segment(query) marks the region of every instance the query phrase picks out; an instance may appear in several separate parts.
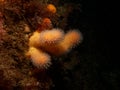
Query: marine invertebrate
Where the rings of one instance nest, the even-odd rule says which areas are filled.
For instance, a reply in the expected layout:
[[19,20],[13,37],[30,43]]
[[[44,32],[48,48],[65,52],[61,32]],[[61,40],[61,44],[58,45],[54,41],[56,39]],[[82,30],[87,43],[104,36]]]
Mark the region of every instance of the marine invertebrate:
[[[50,63],[51,61],[50,56],[51,55],[59,56],[65,54],[65,53],[70,51],[72,47],[73,47],[79,43],[82,39],[82,36],[80,32],[76,30],[72,30],[65,34],[64,35],[64,30],[63,30],[56,28],[53,27],[52,23],[50,18],[51,15],[56,13],[56,8],[53,4],[49,4],[47,5],[45,11],[46,9],[49,18],[45,17],[41,18],[41,22],[39,24],[37,29],[32,35],[29,39],[29,50],[27,54],[31,59],[31,60],[36,67],[41,68],[46,68],[52,63]],[[43,16],[45,16],[47,15],[45,15],[46,11]],[[50,55],[48,55],[47,53],[51,54]],[[50,13],[50,16],[49,15]]]
[[52,13],[56,13],[56,7],[52,4],[48,4],[47,6],[47,10]]
[[53,29],[51,30],[46,30],[40,33],[40,38],[39,38],[41,42],[42,47],[43,46],[47,45],[51,45],[52,43],[52,45],[58,43],[62,40],[63,40],[64,36],[64,32],[62,30],[58,29]]
[[29,42],[29,46],[31,46],[38,47],[36,48],[43,46],[41,47],[48,45],[55,44],[62,40],[64,36],[64,34],[62,30],[58,29],[54,29],[50,30],[45,30],[41,32],[35,31],[31,37],[30,36]]
[[[51,57],[53,56],[61,55],[69,51],[73,46],[72,44],[66,45],[68,46],[65,45],[67,42],[65,38],[68,36],[63,32],[65,31],[57,28],[65,28],[63,24],[61,27],[59,23],[65,23],[65,18],[67,18],[67,16],[62,15],[67,13],[68,12],[61,12],[60,13],[59,8],[63,7],[63,5],[59,4],[55,4],[57,2],[52,0],[48,2],[53,3],[58,7],[56,7],[58,11],[58,13],[54,13],[57,11],[53,11],[56,9],[51,9],[47,11],[47,3],[42,2],[45,0],[2,0],[6,2],[2,2],[0,5],[1,8],[0,11],[3,15],[4,16],[0,19],[5,21],[4,22],[0,21],[0,28],[1,26],[0,33],[0,39],[2,43],[0,41],[0,67],[4,72],[4,76],[6,76],[2,79],[8,80],[11,84],[10,87],[12,87],[12,89],[18,88],[18,87],[22,89],[36,89],[49,90],[50,88],[55,89],[53,85],[53,83],[56,87],[57,85],[55,80],[61,76],[58,72],[62,73],[61,72],[61,70],[66,69],[59,65],[59,59],[54,61],[52,60],[55,60]],[[24,55],[26,50],[28,50],[27,55],[31,58],[26,58]],[[53,67],[52,68],[48,68],[51,66],[49,65],[54,64],[52,65]],[[43,70],[44,69],[49,69],[49,71]],[[64,47],[69,47],[66,49],[62,48]],[[28,46],[28,39],[29,41],[29,49]],[[62,61],[63,57],[60,61],[60,64]],[[4,31],[6,35],[3,35]],[[33,66],[30,66],[32,62]],[[65,7],[63,8],[63,11],[64,11]],[[62,64],[64,67],[64,62]],[[7,84],[5,83],[4,87]],[[54,70],[54,66],[56,70]],[[32,67],[35,66],[36,68]],[[63,71],[62,74],[64,74]],[[54,76],[55,78],[52,77]]]
[[30,55],[32,63],[39,68],[47,68],[51,63],[51,61],[49,60],[51,60],[49,55],[41,50],[34,47],[30,47],[29,50],[28,55]]
[[[68,32],[68,33],[64,35],[64,32],[62,30],[53,28],[54,29],[49,30],[45,30],[40,32],[36,31],[34,33],[30,38],[29,40],[29,44],[30,48],[28,52],[30,57],[31,57],[33,64],[38,67],[45,67],[47,68],[50,64],[51,60],[50,62],[50,56],[46,54],[47,53],[50,53],[52,55],[58,56],[63,54],[69,51],[70,51],[70,49],[80,42],[83,39],[81,34],[80,32],[76,30],[72,30]],[[43,52],[47,52],[45,53]]]
[[41,23],[41,24],[38,25],[38,27],[37,31],[41,31],[47,29],[51,29],[52,27],[52,23],[50,19],[48,18],[44,18]]
[[69,32],[65,34],[64,39],[62,40],[58,43],[54,45],[48,46],[50,45],[45,46],[44,49],[46,51],[52,54],[52,55],[59,56],[64,54],[68,52],[83,40],[83,37],[81,33],[77,30],[73,30],[69,31]]

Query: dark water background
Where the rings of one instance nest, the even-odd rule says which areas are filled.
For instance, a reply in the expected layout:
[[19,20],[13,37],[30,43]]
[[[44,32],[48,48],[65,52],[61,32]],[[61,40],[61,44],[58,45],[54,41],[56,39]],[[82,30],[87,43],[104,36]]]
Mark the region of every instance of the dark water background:
[[[80,59],[80,65],[79,65],[73,70],[71,70],[69,74],[72,72],[72,73],[68,80],[63,80],[65,81],[63,84],[61,80],[61,83],[60,81],[56,90],[66,89],[67,90],[112,90],[119,90],[118,79],[117,79],[120,74],[120,73],[117,62],[116,61],[118,60],[112,60],[113,53],[112,55],[111,51],[112,53],[113,34],[111,29],[112,29],[111,19],[112,15],[111,13],[113,8],[108,6],[110,5],[106,3],[101,1],[102,4],[98,3],[100,4],[99,10],[96,5],[96,0],[72,0],[65,0],[65,2],[70,2],[78,4],[80,3],[82,5],[81,10],[75,9],[73,12],[69,14],[68,21],[68,25],[72,27],[70,28],[79,28],[82,33],[83,33],[84,39],[83,43],[77,48],[75,49],[79,50]],[[95,13],[99,13],[99,15],[97,14]],[[59,85],[60,83],[62,84],[60,85]]]

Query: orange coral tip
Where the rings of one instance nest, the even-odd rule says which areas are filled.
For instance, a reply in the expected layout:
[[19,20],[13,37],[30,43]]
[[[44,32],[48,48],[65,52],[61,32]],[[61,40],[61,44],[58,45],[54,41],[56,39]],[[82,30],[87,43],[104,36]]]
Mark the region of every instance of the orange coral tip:
[[47,10],[52,13],[56,13],[56,7],[52,4],[48,4],[47,6]]
[[34,47],[30,47],[28,53],[30,54],[31,60],[34,66],[36,66],[38,68],[47,68],[51,65],[51,61],[50,56],[46,53]]
[[46,30],[40,33],[40,40],[41,44],[46,45],[47,44],[48,45],[52,45],[58,43],[64,39],[64,33],[61,29],[57,29],[55,28],[51,30]]

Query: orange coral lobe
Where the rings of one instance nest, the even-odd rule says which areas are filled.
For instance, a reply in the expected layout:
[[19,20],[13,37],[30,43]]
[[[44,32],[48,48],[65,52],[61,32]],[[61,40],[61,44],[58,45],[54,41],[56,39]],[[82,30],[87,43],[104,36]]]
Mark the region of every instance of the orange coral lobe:
[[65,38],[68,44],[70,45],[71,44],[73,46],[82,41],[83,38],[80,32],[76,30],[71,30],[73,31],[70,31],[67,33]]
[[28,54],[29,53],[32,60],[31,60],[34,65],[39,68],[46,68],[50,66],[51,65],[51,61],[50,56],[46,53],[45,53],[42,51],[36,48],[32,47],[30,47],[29,50]]
[[[82,36],[81,32],[80,32],[77,30],[72,30],[65,34],[64,33],[61,29],[58,29],[54,28],[50,30],[46,30],[39,32],[34,32],[32,36],[31,36],[29,40],[29,44],[30,48],[29,49],[29,53],[26,55],[29,57],[31,57],[33,64],[39,68],[39,67],[41,68],[45,68],[49,67],[49,66],[51,63],[50,56],[47,53],[52,54],[52,55],[59,56],[64,54],[68,52],[75,46],[83,40],[83,36]],[[50,20],[48,19],[44,20],[46,21]],[[47,52],[46,54],[45,52],[46,52]]]
[[48,4],[47,6],[47,10],[52,13],[56,13],[56,7],[52,4]]
[[40,35],[40,33],[36,31],[37,32],[32,33],[34,34],[29,38],[29,46],[35,47],[39,47],[41,44],[39,39]]
[[44,18],[42,22],[42,26],[45,27],[46,27],[46,29],[51,27],[52,25],[52,23],[50,19],[48,18]]
[[38,31],[43,31],[43,30],[52,28],[52,23],[50,19],[49,18],[45,18],[41,21],[43,22],[38,26]]
[[51,20],[48,18],[44,18],[43,21],[43,23],[46,23],[51,24]]
[[51,44],[52,45],[58,43],[62,40],[64,39],[64,34],[62,30],[58,29],[54,29],[50,30],[46,30],[40,33],[40,38],[41,44],[46,45],[44,44],[50,45]]
[[66,53],[70,51],[71,49],[72,48],[78,44],[80,41],[81,43],[82,38],[83,39],[82,35],[79,31],[75,30],[71,30],[73,31],[70,31],[65,35],[64,40],[63,40],[59,43],[54,46],[50,46],[46,47],[46,51],[47,51],[52,54],[58,56]]

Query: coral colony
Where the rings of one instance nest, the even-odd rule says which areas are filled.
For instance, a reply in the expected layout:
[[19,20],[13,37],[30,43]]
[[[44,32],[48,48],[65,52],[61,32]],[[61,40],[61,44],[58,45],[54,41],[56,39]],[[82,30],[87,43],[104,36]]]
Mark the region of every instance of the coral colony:
[[[54,59],[64,56],[65,54],[69,52],[83,40],[82,34],[79,30],[73,29],[66,31],[62,29],[67,28],[65,29],[70,28],[67,24],[67,18],[69,21],[69,15],[73,10],[71,9],[72,7],[70,3],[70,7],[67,3],[64,5],[60,5],[62,4],[58,2],[59,0],[0,0],[0,77],[0,90],[12,90],[16,89],[25,90],[50,90],[50,88],[56,88],[62,81],[64,82],[63,78],[61,77],[66,78],[66,73],[69,67],[70,66],[71,69],[72,65],[71,64],[74,60],[78,58],[73,59],[72,55],[69,60],[72,60],[67,64],[71,63],[68,65],[66,65],[66,62],[64,62],[66,58],[62,58],[61,61],[54,61]],[[64,2],[64,0],[60,0],[60,1]]]
[[[52,20],[51,19],[52,15],[56,14],[57,9],[56,8],[53,4],[45,4],[45,6],[44,7],[41,3],[40,5],[35,2],[35,0],[33,0],[33,2],[28,0],[29,4],[25,3],[24,4],[25,0],[22,4],[22,0],[10,0],[12,1],[6,0],[0,0],[2,6],[3,4],[5,8],[5,10],[10,11],[13,15],[11,15],[12,17],[15,13],[15,15],[19,17],[18,18],[16,21],[22,18],[31,18],[35,17],[36,13],[39,16],[41,16],[41,22],[38,26],[38,27],[33,33],[30,37],[29,40],[29,49],[27,53],[26,54],[31,60],[34,66],[35,66],[38,68],[48,68],[51,64],[51,56],[49,55],[59,56],[64,54],[68,52],[75,46],[79,43],[80,43],[83,38],[79,30],[70,30],[69,32],[65,33],[64,34],[64,30],[58,28],[54,28],[52,24]],[[2,18],[2,14],[4,11],[2,13],[0,12],[0,42],[2,41],[2,37],[5,32],[3,28],[2,27],[3,21],[1,18]],[[15,5],[15,8],[9,7],[9,5]],[[9,16],[5,18],[9,18],[12,21],[11,17],[9,17]],[[6,15],[7,16],[9,14],[4,13],[4,15]],[[23,11],[19,9],[22,7]],[[18,7],[19,6],[21,7],[18,8]],[[28,31],[30,30],[25,30]],[[26,19],[25,21],[27,21]],[[14,18],[13,20],[14,21]],[[27,25],[26,26],[27,28]]]
[[[38,68],[44,68],[44,69],[49,67],[52,63],[51,62],[51,56],[49,55],[59,56],[64,54],[68,52],[75,46],[79,43],[80,43],[83,38],[81,34],[78,30],[69,30],[69,32],[65,33],[64,32],[62,29],[52,27],[52,25],[51,20],[47,17],[42,20],[42,23],[38,28],[31,36],[29,39],[29,49],[26,55],[30,57],[33,64],[35,66]],[[47,7],[48,12],[55,13],[56,13],[56,7],[52,4],[48,4]]]

